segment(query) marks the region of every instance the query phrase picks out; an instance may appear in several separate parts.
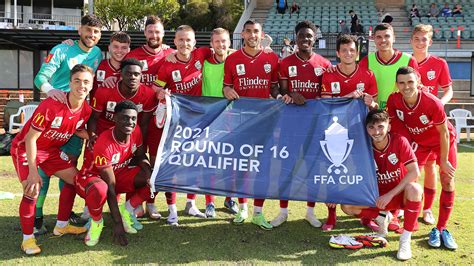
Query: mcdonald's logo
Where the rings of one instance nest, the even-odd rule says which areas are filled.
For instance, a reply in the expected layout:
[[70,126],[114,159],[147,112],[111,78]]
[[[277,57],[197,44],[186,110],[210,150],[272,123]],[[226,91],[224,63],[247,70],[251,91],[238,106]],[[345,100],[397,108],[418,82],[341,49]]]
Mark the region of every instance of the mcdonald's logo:
[[106,165],[107,163],[107,159],[103,156],[96,156],[95,161],[94,160],[95,165],[100,166]]
[[43,123],[45,119],[45,116],[40,113],[37,113],[34,118],[33,120],[36,126],[42,126]]

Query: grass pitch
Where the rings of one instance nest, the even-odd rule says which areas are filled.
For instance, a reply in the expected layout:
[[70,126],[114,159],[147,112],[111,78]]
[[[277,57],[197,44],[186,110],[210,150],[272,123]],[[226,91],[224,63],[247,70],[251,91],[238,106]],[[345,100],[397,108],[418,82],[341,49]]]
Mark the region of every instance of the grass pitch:
[[[186,216],[183,212],[179,212],[181,228],[172,228],[166,224],[166,217],[159,221],[142,220],[145,228],[136,235],[128,235],[129,245],[122,247],[112,242],[112,232],[110,216],[105,214],[105,227],[99,244],[91,249],[83,244],[83,235],[56,237],[50,232],[54,226],[58,203],[57,179],[52,179],[48,197],[45,204],[45,222],[50,233],[37,238],[43,252],[39,256],[28,257],[20,250],[21,236],[18,214],[18,209],[21,196],[21,187],[16,176],[10,157],[0,157],[0,191],[8,191],[15,194],[14,200],[0,200],[0,264],[83,264],[128,263],[205,264],[266,263],[305,264],[340,264],[344,263],[369,264],[389,264],[397,262],[396,256],[399,236],[392,232],[388,237],[389,246],[385,248],[363,249],[355,251],[331,249],[328,245],[329,235],[344,234],[358,234],[369,233],[368,229],[361,227],[358,220],[345,215],[338,209],[338,226],[331,232],[324,232],[319,229],[311,227],[304,219],[306,203],[302,202],[290,202],[289,210],[290,214],[289,221],[280,227],[270,231],[264,231],[249,222],[237,227],[229,222],[234,217],[223,209],[223,198],[217,196],[218,217],[214,219],[201,219]],[[458,168],[456,178],[456,197],[455,208],[448,227],[459,245],[459,249],[455,251],[430,248],[427,243],[427,236],[432,227],[421,223],[419,230],[413,234],[412,241],[413,258],[408,262],[418,264],[458,264],[465,265],[474,264],[474,246],[471,241],[471,231],[474,227],[474,177],[472,164],[474,160],[474,146],[460,145],[458,156]],[[265,205],[265,215],[269,221],[278,214],[279,208],[278,201],[268,200]],[[159,193],[156,203],[164,218],[168,214],[163,193]],[[316,214],[323,221],[326,216],[326,209],[323,204],[317,204]],[[84,203],[82,199],[76,197],[75,212],[81,212]],[[185,196],[178,195],[178,210],[184,210]],[[204,210],[204,198],[200,195],[197,200],[198,207]],[[436,200],[433,210],[436,218],[438,211],[438,200]],[[438,186],[438,199],[440,187]]]

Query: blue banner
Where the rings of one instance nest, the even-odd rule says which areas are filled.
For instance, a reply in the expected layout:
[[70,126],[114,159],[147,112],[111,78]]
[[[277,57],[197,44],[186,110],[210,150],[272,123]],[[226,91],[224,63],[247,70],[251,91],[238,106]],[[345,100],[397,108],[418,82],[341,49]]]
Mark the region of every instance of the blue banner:
[[265,198],[324,202],[370,206],[374,206],[378,195],[377,181],[370,137],[366,134],[365,123],[367,108],[361,100],[354,100],[345,98],[310,100],[303,106],[287,105],[279,100],[244,98],[234,101],[230,101],[220,98],[174,95],[167,99],[167,119],[164,129],[151,181],[153,191],[168,191],[250,198]]

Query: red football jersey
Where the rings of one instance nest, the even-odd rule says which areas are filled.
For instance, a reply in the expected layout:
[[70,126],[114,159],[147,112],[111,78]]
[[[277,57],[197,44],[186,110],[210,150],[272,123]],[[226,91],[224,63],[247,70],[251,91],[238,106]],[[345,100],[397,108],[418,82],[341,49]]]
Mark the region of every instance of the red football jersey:
[[419,71],[421,78],[421,82],[429,91],[431,93],[437,96],[438,94],[438,87],[446,88],[452,85],[452,82],[447,62],[443,59],[433,55],[428,55],[428,57],[418,64],[419,66]]
[[325,72],[322,79],[322,87],[321,94],[334,97],[342,97],[347,95],[351,93],[356,90],[364,92],[374,97],[377,96],[378,91],[377,86],[376,80],[373,72],[366,68],[363,68],[358,65],[356,65],[354,72],[348,75],[344,74],[340,69],[338,64],[335,69],[337,70],[332,73]]
[[109,88],[99,87],[94,97],[91,102],[92,110],[102,113],[101,114],[97,122],[96,134],[99,135],[106,130],[116,125],[113,121],[114,111],[116,104],[124,100],[129,100],[133,102],[137,105],[139,114],[142,112],[153,112],[158,104],[158,100],[156,99],[154,90],[142,84],[140,86],[136,93],[131,98],[127,98],[122,95],[119,90],[120,81],[115,87],[111,89]]
[[41,102],[30,119],[26,123],[19,134],[14,139],[12,142],[12,149],[17,148],[23,152],[25,149],[25,143],[26,136],[30,128],[42,132],[36,142],[37,150],[44,151],[57,149],[66,143],[73,135],[78,130],[84,129],[92,111],[89,105],[84,101],[83,105],[77,110],[72,112],[68,104],[64,104],[50,98],[47,98]]
[[279,78],[283,80],[288,80],[288,92],[298,92],[307,99],[312,99],[319,98],[321,91],[322,77],[327,67],[331,66],[331,62],[325,58],[315,53],[313,53],[309,60],[304,60],[295,53],[283,59],[280,64],[279,69]]
[[104,81],[108,78],[112,76],[118,77],[117,78],[117,82],[119,78],[120,80],[120,69],[115,68],[112,64],[111,65],[110,59],[106,59],[102,60],[98,67],[96,72],[94,78],[93,88],[90,93],[90,99],[92,99],[98,87],[102,87]]
[[[419,145],[429,147],[435,147],[440,146],[440,136],[436,126],[444,123],[447,118],[444,108],[440,100],[433,95],[429,93],[419,90],[419,92],[416,104],[412,107],[408,107],[404,100],[402,95],[400,92],[392,93],[389,97],[387,103],[387,109],[391,120],[397,120],[406,127],[411,138],[414,141]],[[448,121],[448,129],[450,132],[450,137],[454,136],[453,127]],[[396,130],[396,128],[392,128],[392,130]]]
[[141,82],[147,86],[151,87],[156,78],[156,75],[165,57],[176,50],[170,48],[163,50],[161,49],[157,52],[148,48],[144,45],[131,51],[127,54],[126,58],[134,58],[141,61],[143,65],[142,74],[142,78]]
[[[402,54],[402,52],[396,49],[394,49],[395,51],[394,55],[387,61],[385,61],[380,57],[379,52],[376,52],[376,58],[380,64],[385,65],[391,65],[395,63],[401,58]],[[418,71],[419,66],[414,57],[411,57],[409,61],[408,65]],[[368,56],[366,56],[359,62],[359,66],[363,68],[368,68]]]
[[212,56],[211,48],[206,47],[202,47],[192,51],[191,56],[188,62],[181,61],[176,57],[177,62],[173,63],[164,61],[159,70],[155,82],[155,84],[160,87],[165,87],[169,89],[171,93],[177,93],[195,96],[202,96],[202,69],[204,62],[204,60]]
[[142,137],[140,129],[137,125],[129,138],[128,143],[119,143],[116,139],[113,133],[114,128],[110,128],[98,137],[93,148],[93,153],[94,163],[92,169],[87,173],[100,175],[100,168],[112,166],[115,176],[119,176],[121,171],[127,167],[134,156],[135,151],[142,145]]
[[397,186],[406,174],[406,169],[404,166],[417,161],[415,154],[407,140],[403,137],[395,133],[387,133],[388,141],[388,145],[382,150],[378,150],[373,145],[374,160],[375,158],[379,193],[381,195],[385,194]]
[[243,97],[266,98],[270,98],[270,93],[271,83],[278,83],[278,56],[273,53],[265,53],[261,51],[254,56],[248,55],[243,48],[227,57],[224,66],[224,86],[232,86],[239,95]]

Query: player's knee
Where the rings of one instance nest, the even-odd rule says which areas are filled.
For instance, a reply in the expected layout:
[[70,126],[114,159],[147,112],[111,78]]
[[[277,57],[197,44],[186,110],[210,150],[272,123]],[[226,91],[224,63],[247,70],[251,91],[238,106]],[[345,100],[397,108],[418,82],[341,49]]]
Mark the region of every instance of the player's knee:
[[415,182],[412,182],[408,184],[407,185],[405,188],[405,192],[408,199],[413,201],[417,201],[421,200],[423,192],[423,189],[420,184],[419,184]]
[[355,206],[349,205],[340,205],[341,207],[341,209],[345,214],[350,215],[356,215],[355,210],[356,209]]
[[103,180],[99,179],[98,179],[91,182],[86,186],[86,195],[94,197],[94,199],[100,202],[105,201],[107,195],[108,186]]
[[454,177],[450,177],[450,176],[444,173],[441,173],[440,178],[441,184],[444,190],[445,189],[450,188],[454,188]]

